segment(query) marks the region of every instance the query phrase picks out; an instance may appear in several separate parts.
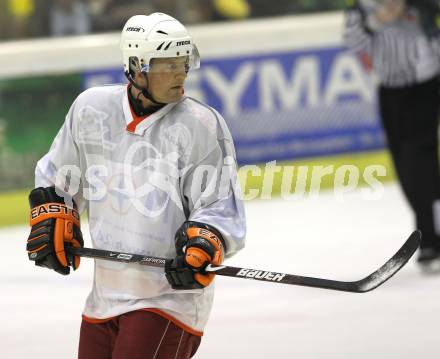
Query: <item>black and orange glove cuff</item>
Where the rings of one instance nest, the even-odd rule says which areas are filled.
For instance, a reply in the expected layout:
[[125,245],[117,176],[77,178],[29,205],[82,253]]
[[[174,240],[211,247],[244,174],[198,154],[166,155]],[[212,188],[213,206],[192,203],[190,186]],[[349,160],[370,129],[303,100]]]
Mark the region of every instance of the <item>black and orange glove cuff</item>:
[[[70,208],[65,203],[65,199],[56,193],[55,187],[44,188],[40,187],[31,191],[29,197],[29,201],[31,209],[30,218],[30,225],[33,226],[38,223],[52,218],[56,218],[68,220],[80,228],[80,217],[76,208]],[[76,207],[74,203],[72,199],[73,206]],[[72,200],[69,196],[68,200]]]
[[[60,203],[64,204],[67,202],[72,202],[76,210],[76,206],[71,196],[63,192],[63,196],[59,196],[54,186],[50,187],[39,187],[32,190],[29,195],[29,203],[31,208],[33,208],[44,204],[51,203]],[[62,192],[57,191],[60,193]]]

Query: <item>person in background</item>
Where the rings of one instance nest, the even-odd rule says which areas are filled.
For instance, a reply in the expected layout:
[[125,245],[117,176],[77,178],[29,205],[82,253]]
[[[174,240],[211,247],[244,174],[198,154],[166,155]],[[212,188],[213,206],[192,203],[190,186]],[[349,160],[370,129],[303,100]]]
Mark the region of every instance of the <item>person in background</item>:
[[49,18],[50,24],[50,32],[52,36],[80,35],[89,33],[91,26],[87,7],[83,2],[76,0],[53,0]]
[[0,118],[0,155],[3,150],[5,146],[6,140],[5,141],[6,135],[6,121]]
[[0,29],[5,31],[4,33],[8,39],[14,39],[27,37],[31,37],[31,31],[30,20],[34,14],[35,8],[34,0],[7,0],[6,3],[1,5],[0,9],[5,15],[1,14],[0,19],[2,23]]
[[6,37],[6,31],[8,27],[7,20],[8,20],[7,11],[7,5],[5,1],[4,0],[0,0],[0,40],[4,40]]
[[238,20],[242,19],[249,18],[251,14],[251,7],[247,0],[213,0],[212,2],[213,8],[215,12],[220,18],[234,20]]
[[435,18],[439,11],[436,4],[427,0],[408,2],[404,0],[361,0],[352,2],[346,12],[345,40],[348,47],[358,55],[367,70],[374,69],[380,80],[378,91],[380,115],[397,175],[404,193],[415,215],[417,227],[422,230],[423,238],[418,260],[424,269],[437,269],[440,257],[440,178],[438,148],[439,93],[440,89],[439,75],[440,71],[439,50],[440,35],[435,23]]
[[345,0],[297,0],[298,7],[298,11],[305,12],[317,12],[330,11],[334,10],[334,11],[343,9],[345,4]]
[[89,12],[91,19],[93,32],[98,32],[117,31],[121,29],[126,21],[126,19],[137,13],[153,13],[156,9],[153,5],[151,0],[126,0],[122,1],[114,0],[89,0],[88,4]]

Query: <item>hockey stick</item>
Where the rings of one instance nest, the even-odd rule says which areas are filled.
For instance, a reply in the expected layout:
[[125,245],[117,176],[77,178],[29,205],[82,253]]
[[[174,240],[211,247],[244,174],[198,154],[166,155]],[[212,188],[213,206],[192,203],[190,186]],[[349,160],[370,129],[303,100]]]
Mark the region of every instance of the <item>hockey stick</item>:
[[[419,246],[421,241],[421,231],[414,231],[397,253],[380,268],[365,278],[358,281],[348,282],[316,278],[259,270],[226,266],[216,266],[208,265],[205,269],[206,272],[214,272],[218,275],[239,278],[243,278],[271,282],[311,287],[357,293],[362,293],[370,291],[376,288],[392,277],[395,274],[405,265],[415,252]],[[84,257],[130,263],[136,263],[149,266],[165,268],[166,263],[172,260],[163,258],[96,249],[88,248],[70,248],[66,250],[70,254]]]

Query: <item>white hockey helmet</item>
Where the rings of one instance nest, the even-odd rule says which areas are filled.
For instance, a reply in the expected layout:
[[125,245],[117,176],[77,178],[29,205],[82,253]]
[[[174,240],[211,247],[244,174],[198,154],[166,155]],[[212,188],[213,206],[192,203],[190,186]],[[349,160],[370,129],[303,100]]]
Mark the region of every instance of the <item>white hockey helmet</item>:
[[151,60],[155,58],[170,58],[187,56],[186,70],[200,68],[200,58],[198,50],[187,30],[179,21],[168,15],[161,13],[154,13],[150,15],[137,15],[130,18],[126,23],[122,31],[120,45],[123,57],[124,71],[127,75],[133,70],[139,70],[143,72],[150,72],[151,66]]

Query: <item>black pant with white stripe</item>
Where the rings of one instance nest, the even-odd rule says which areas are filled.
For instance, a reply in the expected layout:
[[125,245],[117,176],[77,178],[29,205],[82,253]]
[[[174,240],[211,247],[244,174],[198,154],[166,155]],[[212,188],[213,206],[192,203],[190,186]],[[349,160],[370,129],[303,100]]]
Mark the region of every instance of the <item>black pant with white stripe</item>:
[[426,82],[403,88],[392,88],[380,87],[379,92],[380,110],[383,124],[396,171],[403,190],[415,214],[417,227],[422,230],[423,235],[422,248],[435,247],[440,251],[440,177],[438,147],[438,133],[440,98],[440,80],[436,78]]

